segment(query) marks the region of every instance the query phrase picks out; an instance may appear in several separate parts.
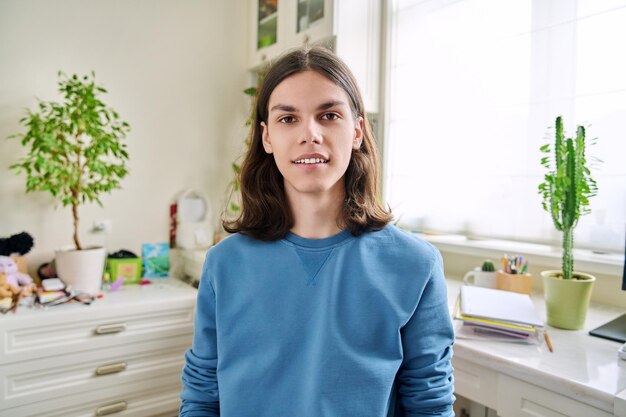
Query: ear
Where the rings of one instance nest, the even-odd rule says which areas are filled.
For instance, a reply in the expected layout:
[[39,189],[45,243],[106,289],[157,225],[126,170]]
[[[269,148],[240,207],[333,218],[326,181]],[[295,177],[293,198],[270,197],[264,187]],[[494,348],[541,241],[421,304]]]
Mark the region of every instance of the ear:
[[354,133],[355,133],[353,141],[353,149],[357,150],[361,147],[363,139],[364,131],[364,122],[363,117],[359,117],[356,121],[355,124],[355,128]]
[[273,153],[271,142],[269,137],[268,128],[265,122],[261,122],[260,125],[262,132],[262,143],[266,153],[271,154]]

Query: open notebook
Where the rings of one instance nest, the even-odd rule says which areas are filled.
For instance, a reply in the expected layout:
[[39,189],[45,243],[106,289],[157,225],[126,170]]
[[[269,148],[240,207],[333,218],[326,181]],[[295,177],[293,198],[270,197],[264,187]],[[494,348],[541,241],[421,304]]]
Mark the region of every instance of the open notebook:
[[532,343],[537,343],[545,325],[536,311],[530,296],[512,292],[472,286],[462,286],[459,298],[453,317],[461,323],[457,328],[457,337]]

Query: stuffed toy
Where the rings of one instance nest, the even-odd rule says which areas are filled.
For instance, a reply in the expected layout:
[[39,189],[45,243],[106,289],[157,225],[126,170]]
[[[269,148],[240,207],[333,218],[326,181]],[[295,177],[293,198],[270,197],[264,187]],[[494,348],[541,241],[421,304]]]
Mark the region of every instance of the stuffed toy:
[[18,287],[18,293],[20,289],[24,290],[24,295],[31,294],[35,286],[31,277],[24,273],[18,272],[18,268],[16,263],[10,256],[0,256],[0,274],[4,274],[5,278],[6,284],[13,287]]
[[34,241],[31,235],[25,232],[23,232],[11,236],[7,238],[0,238],[0,256],[9,256],[15,254],[24,255],[32,249]]
[[5,273],[0,273],[0,299],[11,298],[11,300],[20,292],[19,288],[8,283],[7,277]]

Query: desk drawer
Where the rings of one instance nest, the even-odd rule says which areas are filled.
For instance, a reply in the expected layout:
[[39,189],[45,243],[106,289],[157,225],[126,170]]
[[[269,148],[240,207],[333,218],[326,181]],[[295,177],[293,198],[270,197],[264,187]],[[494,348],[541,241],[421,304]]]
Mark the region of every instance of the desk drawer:
[[506,417],[612,417],[612,414],[540,387],[500,374],[498,381],[498,416]]
[[55,357],[51,360],[45,359],[34,360],[29,363],[28,370],[22,363],[0,366],[0,409],[12,408],[32,403],[33,399],[42,400],[52,400],[63,397],[69,393],[96,391],[115,386],[140,387],[150,383],[151,379],[165,375],[172,375],[179,380],[184,362],[184,352],[191,346],[192,334],[170,338],[156,339],[148,342],[117,346],[113,348],[95,350]]
[[163,377],[155,378],[133,389],[127,386],[122,386],[89,392],[79,395],[74,394],[46,401],[41,401],[27,405],[6,410],[0,410],[0,416],[21,417],[92,417],[96,416],[127,417],[177,417],[180,403],[179,395],[181,390],[180,380],[175,374]]
[[186,305],[182,305],[175,308],[153,304],[128,306],[122,311],[108,310],[106,315],[100,310],[82,306],[62,314],[40,314],[33,316],[5,321],[0,332],[0,365],[60,355],[87,350],[109,347],[176,335],[184,335],[193,332],[193,312],[194,300],[189,300]]
[[464,397],[493,409],[497,407],[497,385],[498,377],[497,373],[489,369],[476,365],[457,357],[453,357],[452,363],[454,368],[455,384],[455,392]]

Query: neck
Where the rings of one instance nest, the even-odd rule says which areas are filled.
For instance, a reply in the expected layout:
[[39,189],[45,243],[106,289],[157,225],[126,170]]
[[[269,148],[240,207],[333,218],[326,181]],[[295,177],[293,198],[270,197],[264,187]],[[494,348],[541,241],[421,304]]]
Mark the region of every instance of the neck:
[[318,239],[329,237],[338,233],[343,229],[340,226],[342,209],[345,196],[345,191],[342,189],[337,191],[317,194],[317,193],[290,195],[287,192],[287,196],[294,218],[294,225],[291,230],[291,232],[303,238]]

